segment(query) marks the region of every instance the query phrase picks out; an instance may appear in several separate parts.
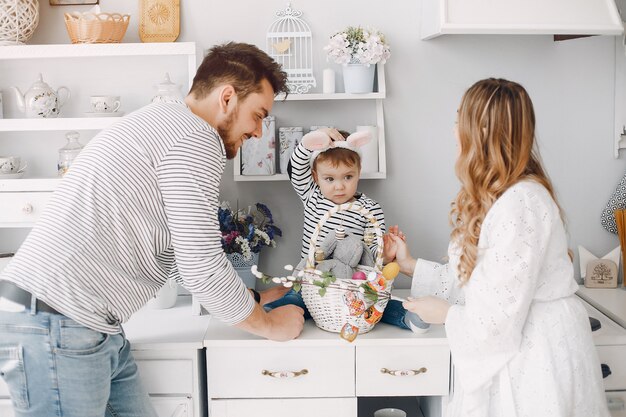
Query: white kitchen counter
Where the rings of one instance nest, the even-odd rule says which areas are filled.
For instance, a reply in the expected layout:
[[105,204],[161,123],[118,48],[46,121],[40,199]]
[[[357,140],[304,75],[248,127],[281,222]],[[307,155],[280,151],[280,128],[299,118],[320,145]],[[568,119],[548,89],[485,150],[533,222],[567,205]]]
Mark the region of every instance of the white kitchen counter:
[[145,307],[134,314],[128,322],[123,325],[126,335],[134,350],[171,349],[202,349],[204,336],[210,321],[210,316],[199,316],[191,314],[191,296],[185,295],[179,295],[175,307],[167,309],[153,309]]
[[626,291],[623,286],[614,289],[602,288],[587,288],[581,285],[577,293],[580,297],[591,304],[597,309],[626,329]]
[[322,415],[353,417],[364,415],[363,405],[357,398],[392,397],[420,398],[420,406],[424,415],[439,417],[444,414],[450,387],[450,350],[443,325],[435,325],[422,335],[383,323],[378,324],[368,333],[359,335],[352,343],[343,340],[340,335],[319,329],[312,320],[307,320],[299,338],[285,342],[271,341],[213,320],[209,324],[205,339],[208,386],[209,414],[215,417],[239,417],[247,414],[262,417],[289,417],[297,409],[299,417],[314,417]]

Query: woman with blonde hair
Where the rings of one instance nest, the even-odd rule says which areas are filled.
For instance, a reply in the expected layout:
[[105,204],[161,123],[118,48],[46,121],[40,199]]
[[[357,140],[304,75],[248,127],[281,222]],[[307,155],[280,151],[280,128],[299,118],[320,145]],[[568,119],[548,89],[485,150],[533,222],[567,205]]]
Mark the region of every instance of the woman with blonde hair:
[[474,84],[463,96],[458,113],[458,124],[455,130],[459,147],[456,173],[462,184],[450,212],[452,229],[448,264],[441,265],[412,257],[402,239],[393,237],[401,270],[414,278],[413,297],[403,305],[429,323],[444,323],[456,372],[455,384],[448,412],[448,416],[533,417],[608,417],[600,364],[592,340],[590,326],[584,306],[574,295],[577,289],[562,216],[553,188],[534,149],[535,117],[532,103],[525,89],[519,84],[501,79],[485,79]]

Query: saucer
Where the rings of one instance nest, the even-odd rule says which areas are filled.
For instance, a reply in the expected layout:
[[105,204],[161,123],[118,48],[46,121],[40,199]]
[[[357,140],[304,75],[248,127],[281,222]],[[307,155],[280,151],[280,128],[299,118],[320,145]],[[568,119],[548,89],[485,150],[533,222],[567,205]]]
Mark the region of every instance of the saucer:
[[120,117],[124,115],[124,111],[118,111],[116,112],[86,112],[84,113],[86,117]]
[[22,177],[24,174],[24,172],[17,172],[19,173],[3,174],[0,173],[0,180],[5,179],[17,179],[22,178]]

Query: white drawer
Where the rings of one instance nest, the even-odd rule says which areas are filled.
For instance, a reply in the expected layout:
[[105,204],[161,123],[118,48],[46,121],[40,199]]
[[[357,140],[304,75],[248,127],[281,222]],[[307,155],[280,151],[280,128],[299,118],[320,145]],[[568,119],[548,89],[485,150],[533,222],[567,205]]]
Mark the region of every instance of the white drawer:
[[45,205],[53,192],[4,192],[0,194],[0,225],[6,226],[15,225],[25,225],[32,226],[40,215]]
[[621,346],[597,346],[598,355],[601,363],[608,365],[611,371],[611,375],[604,379],[605,390],[622,390],[626,389],[626,346]]
[[387,348],[379,346],[358,346],[356,353],[357,357],[356,374],[356,396],[416,396],[449,395],[450,352],[448,346],[432,346],[412,346]]
[[[241,347],[207,347],[207,367],[209,398],[246,398],[345,397],[354,396],[354,369],[355,365],[354,350],[353,346],[333,347],[308,347],[304,348],[284,347],[251,348]],[[278,377],[273,377],[267,373],[272,371]]]
[[[9,397],[9,392],[8,387],[4,381],[4,380],[0,378],[0,398],[5,397]],[[3,415],[1,414],[0,414],[1,417]]]
[[351,398],[325,398],[313,399],[309,398],[287,399],[259,399],[211,400],[209,406],[209,416],[214,417],[292,417],[296,415],[299,417],[318,417],[322,416],[339,417],[357,417],[357,400],[355,396]]
[[14,415],[11,399],[0,399],[0,416],[5,417],[13,417]]
[[136,360],[141,380],[149,394],[193,394],[193,364],[192,360],[181,360]]
[[193,417],[193,404],[191,399],[187,397],[151,397],[150,400],[155,410],[158,417]]

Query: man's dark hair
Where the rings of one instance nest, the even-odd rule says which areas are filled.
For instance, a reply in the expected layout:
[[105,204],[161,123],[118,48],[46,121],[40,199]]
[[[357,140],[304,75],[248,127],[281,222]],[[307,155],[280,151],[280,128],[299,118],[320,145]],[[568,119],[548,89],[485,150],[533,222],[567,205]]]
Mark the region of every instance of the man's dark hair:
[[230,42],[225,44],[215,46],[210,49],[197,71],[190,91],[196,99],[202,99],[219,85],[228,84],[233,86],[240,101],[252,93],[257,93],[261,91],[261,80],[266,79],[272,87],[275,95],[282,93],[288,94],[287,81],[287,74],[283,71],[281,66],[268,55],[252,44]]

